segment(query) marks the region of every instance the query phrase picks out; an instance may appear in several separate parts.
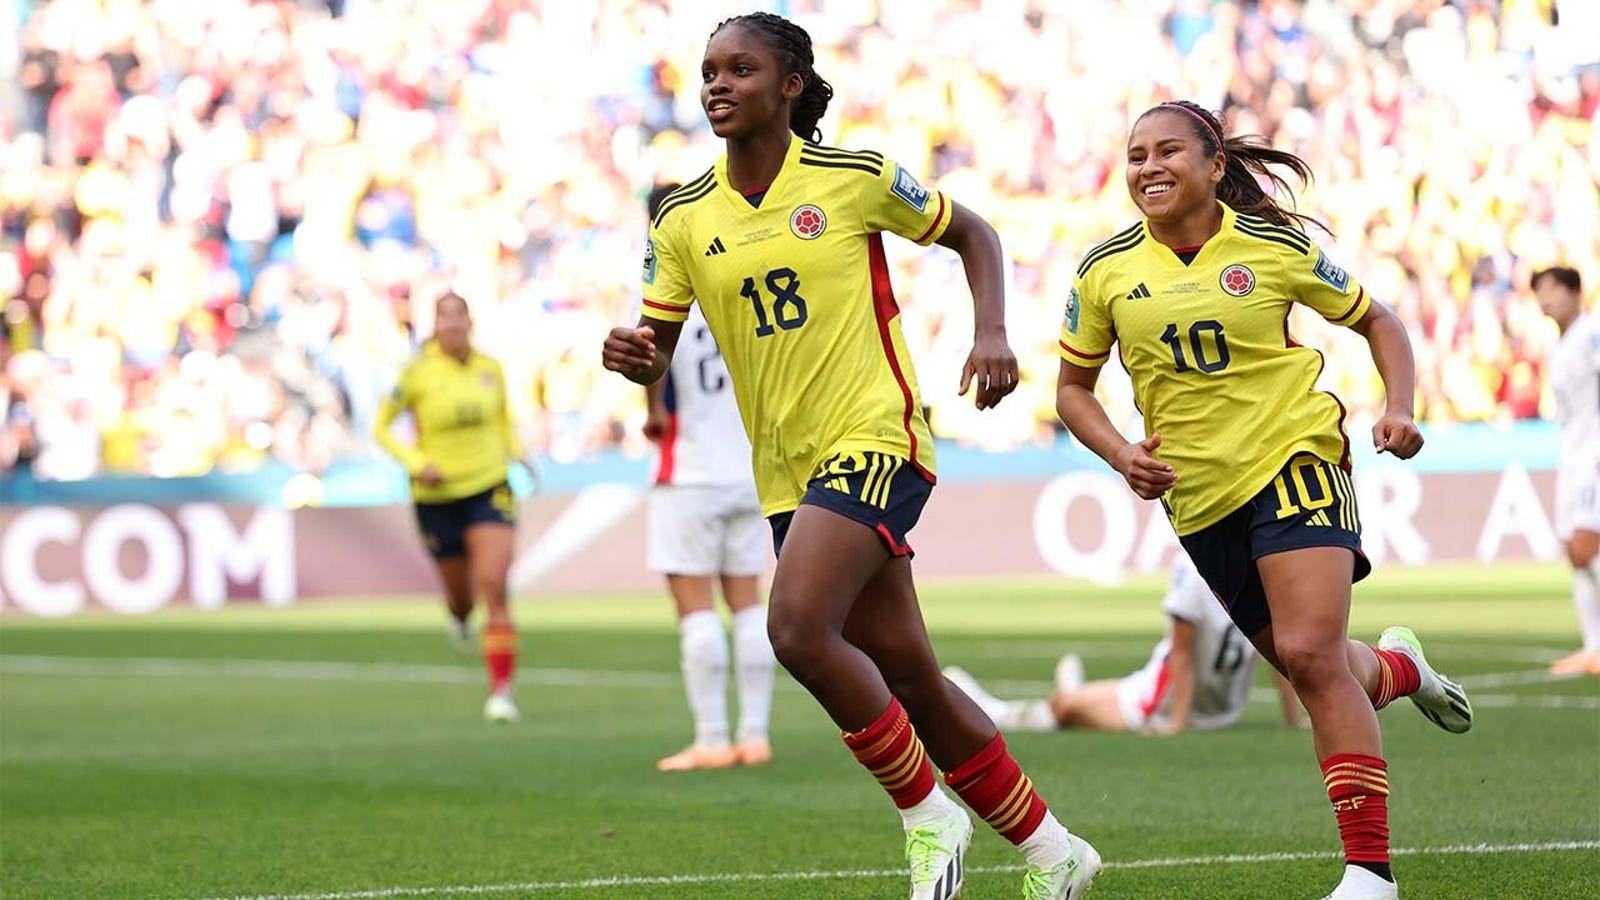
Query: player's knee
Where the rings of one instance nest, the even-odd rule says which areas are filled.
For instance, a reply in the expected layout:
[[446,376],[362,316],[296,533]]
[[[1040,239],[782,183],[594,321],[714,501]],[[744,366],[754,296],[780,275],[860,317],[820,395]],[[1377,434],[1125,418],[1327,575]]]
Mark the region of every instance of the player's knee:
[[1333,641],[1284,639],[1280,637],[1277,642],[1276,652],[1296,690],[1314,690],[1333,683],[1339,679],[1349,677],[1349,664],[1345,654],[1343,642]]
[[811,675],[821,667],[826,645],[826,629],[802,616],[784,613],[778,610],[768,610],[767,631],[774,655],[778,662],[798,680],[805,683]]
[[1567,544],[1567,551],[1569,562],[1574,569],[1581,569],[1590,567],[1600,553],[1600,545],[1593,543],[1582,543],[1575,541]]

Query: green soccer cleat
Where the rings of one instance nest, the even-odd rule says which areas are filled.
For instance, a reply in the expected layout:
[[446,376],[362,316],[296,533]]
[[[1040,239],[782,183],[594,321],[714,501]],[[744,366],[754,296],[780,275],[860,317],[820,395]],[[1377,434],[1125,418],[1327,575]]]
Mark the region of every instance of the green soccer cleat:
[[1464,733],[1472,727],[1472,707],[1463,688],[1440,674],[1428,663],[1419,640],[1410,628],[1403,626],[1391,626],[1381,634],[1378,644],[1379,648],[1404,654],[1415,663],[1420,677],[1419,688],[1409,697],[1422,714],[1436,725],[1450,733]]
[[1080,900],[1092,887],[1093,880],[1103,869],[1101,857],[1092,845],[1075,835],[1068,835],[1073,851],[1067,859],[1045,870],[1031,865],[1024,872],[1023,889],[1023,900]]

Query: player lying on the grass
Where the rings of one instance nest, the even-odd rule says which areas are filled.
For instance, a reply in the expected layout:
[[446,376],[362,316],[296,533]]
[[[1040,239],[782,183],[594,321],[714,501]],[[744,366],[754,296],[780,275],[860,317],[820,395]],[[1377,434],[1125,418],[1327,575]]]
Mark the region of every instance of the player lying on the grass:
[[[1388,628],[1374,647],[1347,638],[1352,584],[1369,574],[1350,477],[1344,406],[1332,395],[1315,389],[1323,357],[1291,340],[1286,327],[1293,304],[1301,303],[1365,339],[1385,388],[1387,408],[1371,430],[1375,449],[1408,460],[1424,441],[1413,419],[1414,361],[1403,323],[1319,251],[1303,229],[1305,219],[1263,188],[1263,181],[1289,193],[1277,166],[1308,180],[1312,172],[1301,158],[1251,138],[1227,136],[1215,115],[1186,100],[1151,107],[1135,121],[1126,144],[1126,186],[1144,219],[1083,255],[1068,302],[1059,340],[1058,414],[1075,436],[1113,467],[1142,499],[1160,498],[1185,551],[1257,651],[1290,680],[1312,723],[1313,742],[1344,847],[1347,869],[1331,900],[1385,900],[1399,896],[1390,865],[1387,768],[1375,709],[1408,695],[1427,718],[1449,732],[1469,730],[1473,716],[1463,690],[1431,669],[1414,634],[1407,628]],[[1136,443],[1123,438],[1093,393],[1097,378],[1114,347],[1130,375],[1148,435]]]
[[[1240,633],[1187,557],[1179,556],[1161,606],[1168,618],[1167,631],[1142,668],[1121,678],[1085,682],[1082,660],[1075,654],[1064,655],[1055,668],[1055,691],[1046,699],[1001,700],[987,691],[963,668],[946,667],[945,675],[977,701],[1003,731],[1042,732],[1076,728],[1169,735],[1189,730],[1205,731],[1227,728],[1241,717],[1251,692],[1258,656],[1246,638]],[[1290,684],[1274,671],[1285,725],[1295,729],[1308,724]]]
[[1546,369],[1551,380],[1562,437],[1556,494],[1556,525],[1558,537],[1564,541],[1573,574],[1572,595],[1582,637],[1581,648],[1551,665],[1553,675],[1600,674],[1600,318],[1584,310],[1581,275],[1573,268],[1554,267],[1536,272],[1531,284],[1543,312],[1555,321],[1560,330],[1560,340],[1551,348]]
[[[749,442],[742,427],[727,368],[698,306],[686,321],[671,366],[660,381],[646,387],[648,410],[644,434],[657,445],[656,474],[647,509],[647,567],[664,575],[675,604],[680,630],[680,664],[694,726],[694,743],[656,763],[661,772],[766,764],[771,758],[768,727],[776,664],[767,634],[767,619],[758,582],[768,560],[767,534],[751,468]],[[727,693],[730,668],[738,695],[739,723],[737,735],[730,733]],[[664,183],[651,190],[646,210],[653,221],[663,200],[681,185]],[[733,654],[713,600],[718,586],[731,615]]]
[[[512,696],[518,637],[509,611],[507,581],[513,554],[517,502],[507,481],[509,463],[523,460],[523,450],[512,429],[502,369],[496,360],[476,350],[470,341],[472,322],[466,299],[449,291],[436,301],[435,333],[401,373],[393,393],[380,406],[374,428],[376,439],[409,471],[417,523],[443,583],[453,639],[462,644],[471,644],[470,616],[477,602],[487,611],[480,644],[490,683],[483,715],[492,722],[514,722],[520,717]],[[389,430],[399,413],[410,410],[416,423],[416,444],[402,443]]]
[[712,169],[666,199],[653,222],[644,269],[644,314],[636,326],[614,328],[604,342],[603,365],[641,384],[657,381],[669,365],[690,306],[699,304],[727,363],[751,448],[757,486],[779,555],[769,605],[769,632],[777,658],[828,712],[853,756],[872,774],[902,813],[913,900],[947,900],[960,892],[972,821],[937,785],[933,764],[944,770],[947,785],[1026,858],[1022,893],[1027,900],[1076,900],[1101,868],[1097,851],[1058,822],[980,708],[943,678],[918,605],[907,538],[933,488],[934,451],[883,256],[882,232],[893,232],[923,245],[939,242],[960,254],[974,299],[975,336],[959,392],[974,389],[979,410],[999,404],[1017,385],[1017,363],[1005,336],[1003,254],[992,225],[875,152],[833,149],[810,142],[833,91],[815,72],[810,36],[782,17],[757,12],[726,20],[711,34],[701,66],[703,109],[727,151]]

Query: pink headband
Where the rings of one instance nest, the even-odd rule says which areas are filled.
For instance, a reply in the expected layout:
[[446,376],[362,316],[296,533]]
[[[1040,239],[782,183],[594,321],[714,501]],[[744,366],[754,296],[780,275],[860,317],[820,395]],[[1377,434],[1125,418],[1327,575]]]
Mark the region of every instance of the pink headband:
[[1223,150],[1224,144],[1217,132],[1205,118],[1193,110],[1175,101],[1167,101],[1158,105],[1157,109],[1168,109],[1180,111],[1198,120],[1215,141],[1219,152]]

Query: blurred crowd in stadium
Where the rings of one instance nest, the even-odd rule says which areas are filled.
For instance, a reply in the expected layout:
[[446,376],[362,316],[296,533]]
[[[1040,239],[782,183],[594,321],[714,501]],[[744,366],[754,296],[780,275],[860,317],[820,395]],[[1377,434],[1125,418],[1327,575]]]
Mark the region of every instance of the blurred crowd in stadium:
[[[699,110],[697,63],[717,19],[755,4],[650,0],[320,0],[11,0],[20,21],[0,121],[0,469],[29,464],[39,477],[71,479],[106,473],[177,475],[247,470],[272,457],[314,472],[336,458],[372,453],[367,433],[377,402],[429,327],[433,298],[449,284],[472,301],[479,346],[502,359],[528,444],[562,461],[611,445],[642,453],[643,391],[597,366],[604,330],[634,317],[644,232],[643,197],[653,181],[694,178],[719,152]],[[829,145],[879,149],[992,220],[1012,257],[1010,331],[1026,377],[1017,397],[980,419],[953,390],[972,332],[955,254],[896,244],[897,289],[936,433],[997,449],[1055,437],[1053,345],[1078,256],[1137,217],[1123,186],[1121,158],[1129,119],[1162,98],[1191,97],[1310,161],[1320,176],[1300,205],[1332,226],[1323,245],[1407,322],[1418,354],[1421,422],[1505,421],[1541,415],[1541,361],[1555,334],[1526,289],[1531,269],[1563,261],[1600,285],[1600,4],[1546,0],[792,0],[775,6],[808,27],[821,51],[816,68],[839,93],[821,127]],[[1358,414],[1375,406],[1379,387],[1363,344],[1296,318],[1296,336],[1329,352],[1328,382]]]

